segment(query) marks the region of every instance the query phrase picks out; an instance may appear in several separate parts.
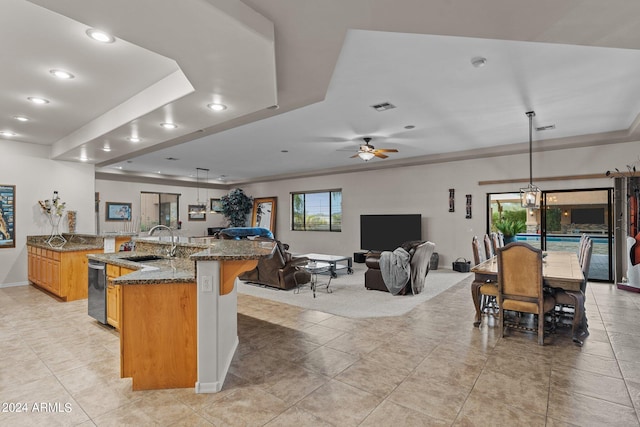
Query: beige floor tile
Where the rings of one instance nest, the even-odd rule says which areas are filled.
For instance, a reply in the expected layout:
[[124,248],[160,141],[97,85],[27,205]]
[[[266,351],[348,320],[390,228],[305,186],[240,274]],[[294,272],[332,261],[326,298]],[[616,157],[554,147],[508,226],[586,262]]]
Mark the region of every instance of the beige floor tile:
[[332,380],[309,395],[304,399],[297,403],[296,407],[310,413],[326,422],[336,425],[345,426],[355,426],[362,422],[382,400],[374,395],[335,380]]
[[303,426],[326,427],[333,427],[334,425],[329,423],[314,415],[304,410],[294,406],[288,409],[266,424],[265,427],[299,427]]
[[387,399],[397,404],[422,413],[431,417],[445,421],[450,423],[454,421],[458,413],[462,407],[471,389],[454,385],[437,383],[426,381],[420,376],[416,375],[412,375],[399,385],[390,395]]
[[386,397],[401,383],[406,379],[412,370],[399,366],[388,366],[372,359],[363,359],[356,362],[336,376],[335,379],[380,397]]
[[501,401],[492,398],[474,390],[466,401],[463,407],[453,425],[458,426],[482,426],[486,425],[503,426],[537,426],[544,427],[546,422],[545,415],[527,412],[519,408],[510,406]]
[[494,400],[520,409],[526,412],[546,415],[547,407],[549,384],[550,378],[536,377],[525,375],[517,376],[512,373],[506,374],[501,372],[485,370],[479,377],[474,388],[474,392],[482,393]]
[[449,426],[451,423],[436,419],[422,413],[397,404],[389,400],[385,400],[359,425],[363,427],[398,426],[407,427],[442,426]]
[[601,399],[631,407],[632,403],[630,399],[626,384],[622,379],[609,377],[604,375],[592,373],[587,371],[568,368],[562,368],[554,369],[551,374],[551,391],[583,394],[592,397]]
[[306,355],[298,361],[300,365],[312,371],[331,377],[333,377],[347,368],[359,359],[358,357],[336,350],[326,347],[321,347]]
[[208,421],[217,426],[236,426],[263,425],[272,420],[289,407],[288,404],[267,392],[262,387],[246,387],[222,399],[199,411],[199,414]]
[[635,410],[632,408],[603,400],[579,394],[568,394],[560,392],[552,391],[549,396],[549,402],[548,417],[560,421],[578,425],[603,426],[624,426],[626,427],[639,425],[637,416]]
[[[639,425],[636,410],[640,410],[640,363],[636,357],[640,347],[640,330],[635,327],[640,316],[640,295],[623,292],[608,284],[595,284],[587,288],[587,307],[591,334],[580,348],[573,343],[568,328],[561,328],[542,346],[538,346],[534,335],[515,333],[503,340],[495,323],[485,317],[480,328],[474,328],[469,283],[462,283],[402,316],[386,318],[350,319],[239,294],[238,326],[240,345],[221,393],[196,394],[193,388],[166,390],[132,391],[130,379],[119,379],[119,333],[96,322],[86,314],[86,300],[62,304],[35,288],[27,286],[0,289],[0,402],[50,402],[71,405],[71,413],[0,414],[0,425],[20,426],[63,425],[99,426],[140,425],[320,425],[410,426],[415,425],[540,425],[546,421],[546,426],[601,425]],[[488,416],[484,411],[488,406],[501,408]]]

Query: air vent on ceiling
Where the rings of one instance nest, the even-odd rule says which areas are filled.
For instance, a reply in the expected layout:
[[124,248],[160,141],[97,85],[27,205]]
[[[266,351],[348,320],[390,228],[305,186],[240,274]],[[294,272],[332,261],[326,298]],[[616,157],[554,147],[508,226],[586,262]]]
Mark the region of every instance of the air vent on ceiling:
[[168,157],[164,159],[170,161],[176,161],[180,159],[172,157]]
[[542,131],[555,129],[555,125],[548,125],[546,126],[536,127],[536,131]]
[[382,103],[370,106],[373,108],[377,111],[384,111],[396,108],[396,106],[388,102],[383,102],[385,103]]

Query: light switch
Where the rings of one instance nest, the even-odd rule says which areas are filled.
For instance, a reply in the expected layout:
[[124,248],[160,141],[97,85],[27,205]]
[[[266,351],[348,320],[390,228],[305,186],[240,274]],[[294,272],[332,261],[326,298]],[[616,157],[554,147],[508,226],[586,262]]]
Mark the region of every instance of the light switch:
[[212,280],[212,276],[201,276],[201,286],[202,292],[213,292]]

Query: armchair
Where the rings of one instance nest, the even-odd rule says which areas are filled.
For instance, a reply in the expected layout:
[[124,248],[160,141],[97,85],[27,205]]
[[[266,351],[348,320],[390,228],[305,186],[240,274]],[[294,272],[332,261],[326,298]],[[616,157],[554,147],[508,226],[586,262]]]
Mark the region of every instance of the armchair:
[[309,283],[311,279],[311,274],[304,267],[310,259],[303,257],[293,257],[288,251],[288,245],[282,243],[276,240],[277,245],[272,257],[268,258],[263,258],[259,260],[257,266],[253,269],[240,274],[238,278],[245,281],[278,288],[286,290],[294,288],[301,284]]
[[[537,332],[539,346],[544,344],[544,314],[555,309],[555,297],[543,293],[542,251],[524,243],[513,242],[498,250],[497,256],[498,262],[498,295],[501,335],[505,336],[506,328]],[[513,321],[506,318],[505,311],[512,311],[533,314],[537,316],[537,327],[529,325],[517,318]]]
[[[430,259],[436,246],[433,242],[414,241],[412,242],[406,242],[400,246],[409,252],[410,256],[410,277],[407,283],[400,293],[402,295],[410,293],[417,294],[421,292],[424,287],[425,282],[430,266]],[[380,267],[380,253],[368,253],[365,262],[368,269],[365,273],[365,288],[372,290],[389,291],[383,279]]]

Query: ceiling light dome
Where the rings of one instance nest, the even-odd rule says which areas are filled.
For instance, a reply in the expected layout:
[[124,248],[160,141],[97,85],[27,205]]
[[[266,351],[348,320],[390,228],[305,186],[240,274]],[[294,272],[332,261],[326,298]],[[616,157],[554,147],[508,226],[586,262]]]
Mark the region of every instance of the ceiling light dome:
[[222,111],[227,109],[227,106],[223,104],[215,103],[211,103],[207,105],[208,108],[214,111]]
[[87,29],[86,34],[92,39],[102,43],[112,43],[115,41],[115,37],[114,37],[107,33],[103,31],[95,29]]
[[65,80],[68,79],[73,79],[75,76],[69,72],[62,70],[57,69],[53,69],[49,71],[54,77]]
[[358,157],[359,157],[363,160],[367,161],[372,159],[375,155],[373,152],[369,151],[362,151],[358,153]]

